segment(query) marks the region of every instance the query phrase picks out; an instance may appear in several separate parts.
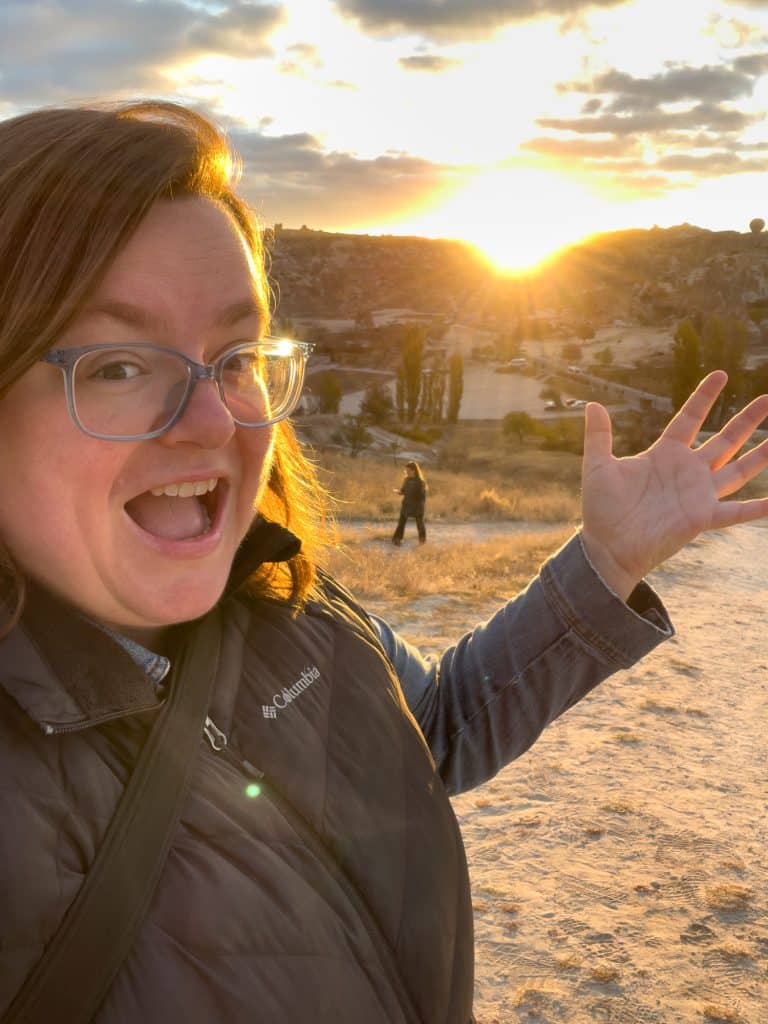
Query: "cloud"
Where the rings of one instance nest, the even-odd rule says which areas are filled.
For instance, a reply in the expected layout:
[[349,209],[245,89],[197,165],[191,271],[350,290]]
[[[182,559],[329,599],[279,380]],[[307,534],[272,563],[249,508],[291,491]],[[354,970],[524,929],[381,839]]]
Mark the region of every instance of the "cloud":
[[722,132],[737,132],[748,126],[755,118],[741,112],[710,104],[698,104],[689,110],[672,112],[653,110],[623,115],[611,114],[572,118],[541,118],[536,121],[542,127],[575,132],[582,134],[602,134],[627,135],[637,133],[655,133],[673,130],[707,129]]
[[[715,103],[734,100],[751,94],[754,88],[754,76],[762,72],[754,70],[759,64],[752,58],[742,58],[746,63],[738,69],[710,66],[698,67],[676,66],[648,78],[637,78],[613,68],[588,82],[561,83],[557,88],[559,92],[580,92],[590,94],[612,94],[614,98],[605,108],[610,112],[617,113],[652,110],[663,104],[691,101]],[[768,56],[764,60],[768,71]],[[764,55],[754,55],[761,60]]]
[[734,17],[730,17],[719,12],[714,12],[709,17],[709,23],[707,29],[707,33],[715,38],[719,45],[727,49],[739,48],[749,43],[758,43],[765,40],[763,29]]
[[461,61],[436,54],[424,54],[404,57],[400,58],[398,62],[403,69],[409,71],[434,72],[441,72],[453,67],[460,65]]
[[306,43],[296,43],[287,47],[285,59],[278,66],[279,71],[283,73],[305,76],[307,72],[321,69],[325,65],[316,46]]
[[732,174],[765,172],[768,168],[768,156],[761,160],[744,160],[738,154],[728,151],[720,151],[702,155],[686,154],[681,153],[665,156],[658,160],[656,166],[660,169],[666,171],[694,173],[697,177],[718,177]]
[[206,55],[221,54],[238,58],[250,58],[270,55],[269,37],[286,16],[280,4],[228,0],[217,13],[177,0],[154,0],[150,4],[129,0],[41,0],[32,4],[24,0],[2,0],[3,33],[0,37],[0,98],[30,105],[68,100],[84,96],[108,96],[129,91],[136,93],[168,93],[167,70]]
[[615,193],[627,188],[634,197],[645,194],[653,197],[701,179],[768,170],[765,143],[740,141],[743,130],[761,120],[761,115],[738,109],[734,102],[752,95],[757,79],[768,70],[768,55],[754,52],[721,66],[690,67],[670,64],[657,74],[639,78],[613,68],[587,81],[564,82],[556,88],[560,94],[581,93],[589,97],[577,116],[539,118],[538,126],[562,134],[532,138],[523,143],[522,149],[559,163],[579,162],[600,190]]
[[308,225],[312,227],[351,230],[362,225],[394,221],[453,191],[466,181],[471,171],[439,164],[401,153],[389,154],[373,159],[361,159],[349,153],[324,151],[319,141],[308,133],[279,136],[269,136],[233,127],[228,136],[243,159],[242,191],[266,223],[281,222],[289,226]]
[[600,160],[605,158],[621,156],[638,151],[639,145],[635,140],[626,137],[601,140],[576,138],[537,137],[521,143],[520,149],[547,156],[593,160]]
[[488,38],[497,30],[508,24],[545,17],[568,17],[590,8],[610,8],[623,5],[628,0],[334,0],[336,8],[344,15],[356,20],[363,29],[374,34],[387,36],[417,34],[434,39],[475,39]]
[[762,52],[742,56],[737,58],[733,61],[734,67],[746,74],[755,77],[760,77],[768,73],[768,53]]

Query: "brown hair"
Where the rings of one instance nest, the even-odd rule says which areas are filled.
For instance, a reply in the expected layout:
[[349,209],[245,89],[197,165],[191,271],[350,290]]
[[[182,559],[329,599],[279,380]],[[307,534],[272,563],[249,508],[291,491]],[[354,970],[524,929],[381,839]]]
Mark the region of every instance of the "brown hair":
[[[96,287],[110,264],[157,200],[185,196],[208,197],[224,205],[250,248],[256,268],[254,286],[266,332],[270,317],[270,297],[262,238],[255,217],[233,188],[240,174],[239,160],[220,131],[205,117],[177,104],[158,101],[139,101],[126,104],[40,110],[0,122],[0,398],[55,342]],[[299,604],[314,584],[316,554],[330,536],[327,496],[287,421],[277,424],[274,462],[259,512],[294,531],[302,540],[302,551],[287,563],[261,567],[249,582],[252,591]],[[18,621],[24,600],[24,579],[0,540],[0,600],[8,601],[7,590],[16,595],[11,620],[0,636]]]
[[412,470],[415,474],[418,479],[424,481],[424,477],[421,469],[419,465],[416,461],[410,460],[405,464],[406,470]]

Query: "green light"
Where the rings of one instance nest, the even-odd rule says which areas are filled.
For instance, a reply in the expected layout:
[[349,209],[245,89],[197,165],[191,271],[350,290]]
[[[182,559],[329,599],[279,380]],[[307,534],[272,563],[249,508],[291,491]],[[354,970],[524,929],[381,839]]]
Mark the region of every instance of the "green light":
[[246,796],[250,798],[254,798],[260,795],[261,790],[259,784],[251,783],[246,787],[245,792]]

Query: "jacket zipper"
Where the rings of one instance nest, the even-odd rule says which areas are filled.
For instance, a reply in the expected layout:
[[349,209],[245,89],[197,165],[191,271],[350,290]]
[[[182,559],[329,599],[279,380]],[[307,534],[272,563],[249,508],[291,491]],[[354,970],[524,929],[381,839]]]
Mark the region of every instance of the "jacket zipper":
[[108,713],[96,718],[87,719],[80,722],[61,725],[54,725],[43,721],[39,722],[40,727],[45,735],[56,735],[75,732],[122,718],[152,710],[159,710],[165,701],[160,701],[141,707]]
[[241,757],[230,748],[226,734],[218,728],[210,717],[206,717],[203,732],[213,751],[235,767],[242,773],[258,782],[260,792],[279,810],[302,840],[320,860],[335,882],[341,888],[360,918],[376,951],[385,967],[407,1024],[424,1024],[404,984],[393,952],[378,922],[369,908],[361,892],[332,856],[315,830],[294,807],[266,777],[263,772],[246,759]]
[[218,728],[211,718],[207,715],[203,728],[203,732],[214,752],[222,756],[242,773],[258,782],[264,778],[264,774],[249,761],[235,754],[228,745],[228,738],[224,732]]

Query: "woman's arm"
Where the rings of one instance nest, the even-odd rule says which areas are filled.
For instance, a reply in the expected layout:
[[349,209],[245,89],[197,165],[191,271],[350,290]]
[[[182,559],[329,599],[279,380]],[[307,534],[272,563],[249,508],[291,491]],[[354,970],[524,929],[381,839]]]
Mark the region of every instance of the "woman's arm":
[[523,592],[437,658],[425,658],[378,617],[371,617],[398,676],[407,702],[428,743],[449,793],[455,794],[479,785],[527,750],[550,723],[616,670],[628,667],[674,632],[661,601],[645,583],[637,587],[626,604],[606,586],[587,558],[580,536],[576,536],[543,565],[541,572]]

